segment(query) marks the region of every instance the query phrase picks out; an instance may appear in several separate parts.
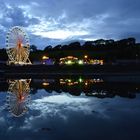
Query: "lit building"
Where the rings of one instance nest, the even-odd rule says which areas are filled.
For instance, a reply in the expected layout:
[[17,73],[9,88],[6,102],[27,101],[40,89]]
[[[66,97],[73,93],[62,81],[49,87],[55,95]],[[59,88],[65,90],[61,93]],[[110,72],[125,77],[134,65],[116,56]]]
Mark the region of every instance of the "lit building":
[[69,56],[62,58],[60,58],[59,64],[62,65],[66,65],[64,64],[69,65],[77,64],[80,65],[86,65],[84,64],[89,65],[103,65],[104,64],[104,60],[96,59],[92,59],[88,58],[88,55],[84,55],[84,58],[82,59],[78,59],[78,58],[73,56]]
[[103,65],[104,63],[104,61],[103,60],[95,59],[90,59],[88,64],[95,65]]
[[59,64],[61,65],[65,64],[70,65],[78,63],[78,58],[73,56],[66,56],[68,57],[60,58],[60,60]]
[[54,61],[48,57],[44,55],[43,57],[42,55],[42,64],[50,65],[54,65]]

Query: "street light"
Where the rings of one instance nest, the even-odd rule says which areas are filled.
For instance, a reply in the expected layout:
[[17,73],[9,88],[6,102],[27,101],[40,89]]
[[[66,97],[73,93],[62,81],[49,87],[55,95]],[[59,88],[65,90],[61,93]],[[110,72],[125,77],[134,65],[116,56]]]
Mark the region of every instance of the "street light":
[[42,60],[48,59],[50,57],[44,56],[43,55]]
[[78,63],[80,65],[84,64],[83,63],[83,60],[79,60]]
[[88,57],[88,55],[84,55],[84,58],[87,59]]

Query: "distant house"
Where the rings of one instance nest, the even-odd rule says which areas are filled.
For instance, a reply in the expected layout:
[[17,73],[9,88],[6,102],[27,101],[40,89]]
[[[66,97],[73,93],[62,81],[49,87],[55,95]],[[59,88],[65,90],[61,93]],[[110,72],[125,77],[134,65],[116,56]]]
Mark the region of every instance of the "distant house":
[[54,65],[54,63],[53,59],[50,58],[46,56],[43,56],[42,59],[42,64],[49,65]]
[[59,64],[62,65],[71,65],[75,64],[82,65],[103,65],[104,63],[104,61],[103,60],[95,59],[89,59],[87,55],[85,55],[83,59],[80,59],[76,57],[72,56],[68,56],[63,58],[60,58]]
[[90,59],[88,63],[88,64],[93,65],[103,65],[104,63],[104,61],[103,60],[95,59]]
[[59,64],[61,65],[65,64],[70,65],[78,63],[78,58],[73,56],[66,56],[68,57],[60,58]]

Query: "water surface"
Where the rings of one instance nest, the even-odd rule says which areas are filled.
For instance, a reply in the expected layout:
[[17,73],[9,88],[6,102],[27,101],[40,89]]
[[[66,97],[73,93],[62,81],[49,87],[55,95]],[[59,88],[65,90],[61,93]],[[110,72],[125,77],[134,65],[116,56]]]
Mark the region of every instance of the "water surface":
[[140,136],[140,96],[139,92],[140,86],[140,82],[130,82],[118,81],[113,82],[107,81],[101,78],[87,78],[79,77],[77,78],[68,78],[46,79],[1,79],[0,86],[0,138],[4,140],[5,139],[23,139],[28,140],[32,139],[49,140],[69,140],[73,139],[90,140],[96,139],[100,140],[104,139],[115,140],[121,139],[130,140],[139,140]]

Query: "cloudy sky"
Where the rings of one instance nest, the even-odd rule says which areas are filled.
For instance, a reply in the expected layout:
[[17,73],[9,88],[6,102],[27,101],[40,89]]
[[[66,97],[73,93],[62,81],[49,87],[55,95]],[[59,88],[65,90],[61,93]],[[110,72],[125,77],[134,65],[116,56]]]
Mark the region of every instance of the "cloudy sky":
[[0,0],[0,48],[5,47],[5,37],[8,30],[13,26],[23,26],[25,30],[29,35],[31,44],[35,44],[42,49],[49,45],[56,45],[60,43],[67,42],[71,40],[93,40],[102,38],[107,39],[118,39],[128,37],[135,37],[139,42],[140,40],[140,1],[138,0],[77,0]]

